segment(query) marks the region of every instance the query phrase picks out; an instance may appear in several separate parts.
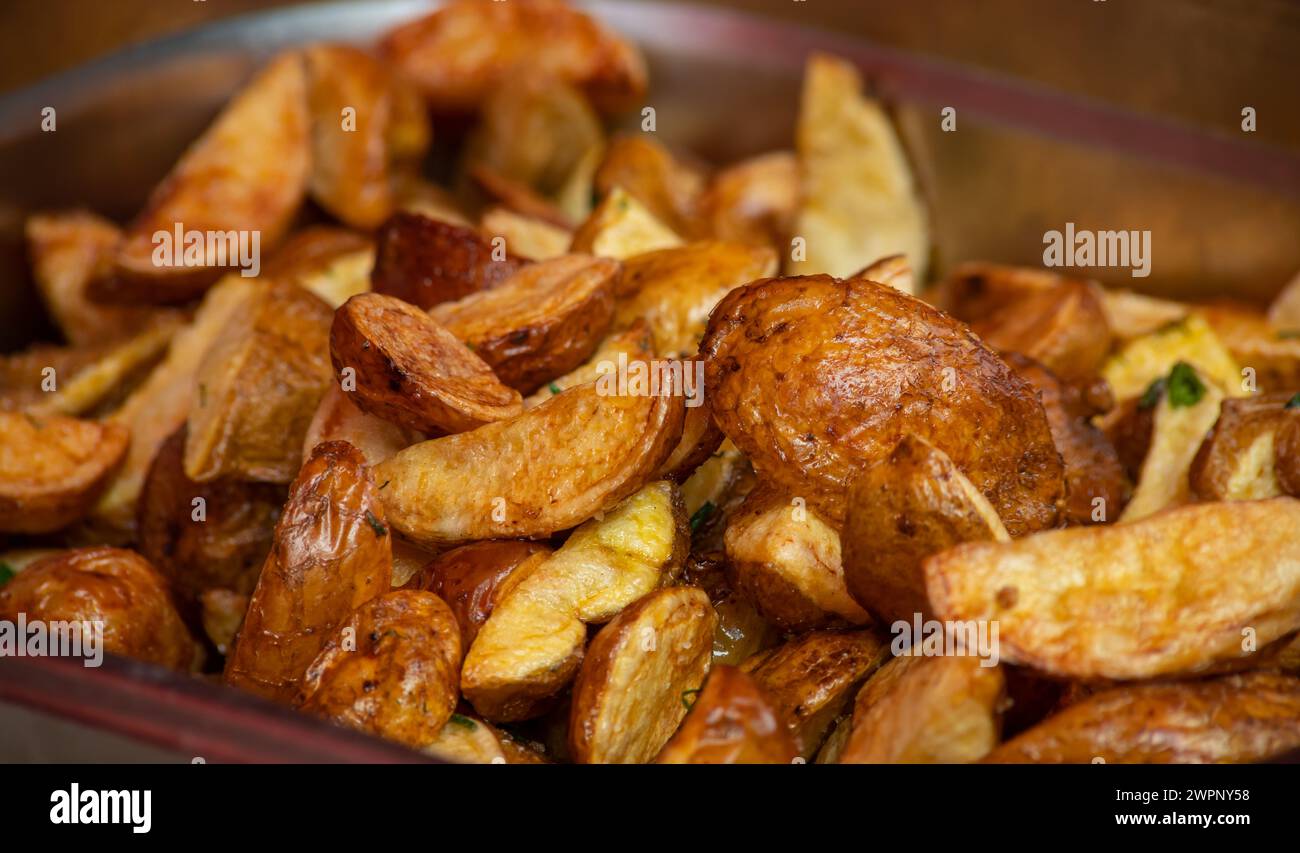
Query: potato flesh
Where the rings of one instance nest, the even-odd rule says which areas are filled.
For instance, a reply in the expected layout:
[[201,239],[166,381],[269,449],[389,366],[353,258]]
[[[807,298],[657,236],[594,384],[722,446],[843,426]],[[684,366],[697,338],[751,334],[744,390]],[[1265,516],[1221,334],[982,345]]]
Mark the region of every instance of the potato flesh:
[[602,201],[574,233],[570,251],[621,260],[661,249],[677,248],[685,244],[683,238],[659,220],[643,205],[621,187],[615,187]]
[[1178,323],[1135,340],[1111,356],[1102,367],[1102,375],[1111,387],[1117,402],[1141,396],[1154,380],[1167,376],[1176,362],[1185,361],[1218,384],[1227,396],[1245,396],[1240,367],[1201,315],[1193,314]]
[[1190,481],[1192,492],[1201,500],[1245,500],[1275,497],[1283,494],[1278,474],[1278,437],[1290,420],[1300,422],[1300,414],[1283,408],[1292,396],[1289,391],[1252,397],[1223,400],[1217,422],[1202,443],[1191,466]]

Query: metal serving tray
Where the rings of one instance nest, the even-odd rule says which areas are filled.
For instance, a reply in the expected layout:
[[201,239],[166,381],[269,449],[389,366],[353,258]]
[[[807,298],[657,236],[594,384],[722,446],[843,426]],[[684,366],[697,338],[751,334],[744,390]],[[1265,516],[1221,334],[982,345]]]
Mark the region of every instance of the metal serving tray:
[[[1041,264],[1044,233],[1074,222],[1079,229],[1152,231],[1151,276],[1131,279],[1125,270],[1097,271],[1108,284],[1187,298],[1268,299],[1300,268],[1300,156],[1239,137],[1218,136],[981,72],[826,33],[732,12],[668,3],[598,2],[587,4],[604,22],[641,44],[649,60],[658,133],[663,141],[719,162],[791,145],[802,65],[810,50],[830,51],[858,63],[878,92],[892,103],[933,212],[936,272],[969,259]],[[23,220],[34,210],[83,205],[121,221],[131,216],[184,148],[266,56],[287,45],[318,39],[364,42],[437,4],[410,0],[314,5],[252,15],[138,47],[42,82],[0,100],[0,352],[53,334],[30,282],[21,236]],[[30,742],[26,757],[75,759],[92,753],[58,748],[59,743],[104,741],[94,754],[120,758],[137,742],[143,760],[342,761],[422,760],[408,751],[309,719],[220,687],[135,662],[110,659],[98,671],[52,659],[0,659],[0,717],[20,718]],[[940,110],[957,109],[958,131],[941,131]],[[56,108],[57,132],[41,132],[41,110]],[[14,753],[0,741],[0,759]]]

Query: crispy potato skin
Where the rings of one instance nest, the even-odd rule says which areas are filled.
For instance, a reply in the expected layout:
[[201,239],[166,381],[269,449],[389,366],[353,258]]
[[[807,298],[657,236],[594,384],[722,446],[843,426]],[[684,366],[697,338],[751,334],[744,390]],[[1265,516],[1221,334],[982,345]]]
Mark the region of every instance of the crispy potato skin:
[[[275,528],[286,494],[282,486],[225,479],[200,484],[186,477],[182,464],[185,441],[184,426],[161,446],[147,474],[139,503],[137,527],[140,552],[168,579],[181,602],[193,607],[203,592],[217,588],[248,596],[253,591],[260,569],[271,547]],[[201,513],[194,502],[202,498]]]
[[1253,369],[1256,390],[1267,393],[1300,390],[1300,341],[1293,336],[1280,335],[1278,331],[1288,331],[1274,326],[1263,313],[1252,307],[1230,302],[1199,307],[1196,312],[1205,319],[1239,365]]
[[978,262],[966,262],[955,267],[944,280],[936,285],[926,294],[928,300],[939,309],[969,324],[990,317],[1015,304],[1051,292],[1065,281],[1061,276],[1046,270]]
[[429,563],[406,584],[406,588],[426,590],[435,593],[449,605],[461,629],[463,649],[469,650],[482,625],[490,616],[494,607],[511,588],[552,554],[552,550],[544,544],[517,540],[486,540],[465,545],[443,553]]
[[500,260],[494,259],[494,246],[477,230],[404,210],[395,214],[384,223],[377,233],[376,259],[371,278],[373,291],[395,297],[423,309],[460,299],[471,294],[498,286],[525,266],[526,261],[507,252]]
[[642,57],[632,45],[601,27],[590,17],[559,0],[513,0],[509,3],[495,3],[488,0],[455,0],[432,14],[391,30],[380,43],[383,55],[419,86],[432,109],[454,113],[474,111],[499,81],[510,76],[549,77],[577,86],[603,111],[616,112],[639,102],[647,87],[647,74]]
[[498,287],[435,306],[429,313],[491,366],[504,383],[525,393],[581,365],[595,350],[610,327],[614,309],[613,287],[620,268],[616,261],[580,255],[571,255],[527,266]]
[[760,657],[750,665],[742,666],[772,703],[774,709],[790,731],[801,755],[809,759],[815,755],[835,719],[848,708],[859,685],[889,657],[889,645],[870,632],[813,631],[796,638]]
[[571,757],[578,763],[644,763],[654,758],[687,714],[682,694],[703,684],[711,663],[713,638],[717,621],[706,592],[690,587],[671,587],[650,593],[622,611],[598,633],[589,646],[574,687],[569,728],[569,745]]
[[353,394],[343,391],[338,383],[331,383],[309,424],[303,446],[302,456],[304,463],[318,444],[328,441],[345,441],[361,452],[367,465],[372,467],[388,459],[403,449],[426,439],[423,433],[405,428],[364,412],[355,405]]
[[1000,708],[1005,692],[1005,679],[999,666],[985,667],[978,658],[966,655],[925,657],[912,655],[895,657],[866,682],[856,700],[850,737],[839,757],[840,764],[885,763],[966,763],[979,760],[997,745],[1000,727]]
[[36,561],[0,588],[0,619],[14,621],[22,612],[28,621],[103,621],[103,651],[178,669],[190,669],[198,663],[199,650],[185,627],[171,599],[165,579],[144,558],[132,551],[108,547],[95,547],[70,550]]
[[376,489],[359,451],[343,442],[329,442],[318,446],[297,476],[276,529],[274,545],[261,572],[237,642],[225,666],[225,682],[277,701],[290,702],[298,691],[303,675],[333,631],[356,607],[390,590],[392,566],[392,539]]
[[363,603],[341,624],[306,671],[296,705],[304,710],[418,749],[433,742],[451,716],[459,696],[458,685],[462,651],[459,626],[449,607],[434,593],[415,590],[393,590]]
[[678,162],[666,148],[642,135],[620,136],[611,141],[594,176],[594,188],[603,197],[619,186],[646,207],[657,219],[679,234],[689,234],[693,230],[698,198],[703,186],[703,177],[697,171]]
[[690,545],[684,512],[675,485],[662,481],[650,484],[600,517],[580,526],[554,555],[528,573],[498,602],[469,649],[461,675],[462,692],[480,714],[496,723],[538,717],[577,673],[583,657],[587,633],[586,624],[603,622],[678,574]]
[[204,292],[224,271],[218,266],[155,266],[153,235],[160,230],[170,234],[181,223],[186,231],[259,231],[262,250],[271,250],[284,234],[305,195],[311,164],[310,124],[307,103],[307,80],[302,54],[291,51],[273,60],[237,95],[155,189],[145,207],[125,231],[116,256],[113,276],[94,282],[91,297],[100,301],[184,302]]
[[364,411],[414,431],[437,434],[462,432],[519,414],[523,409],[520,393],[502,384],[487,364],[428,314],[400,299],[371,292],[354,296],[336,311],[330,333],[330,355],[341,382],[348,367],[355,371],[355,403]]
[[680,438],[684,408],[681,396],[606,396],[593,383],[568,390],[513,419],[492,423],[468,433],[434,439],[406,449],[376,467],[376,481],[390,483],[380,494],[394,526],[407,538],[429,545],[449,545],[482,539],[543,537],[573,527],[635,492],[657,471]]
[[[1055,444],[1063,460],[1065,476],[1065,497],[1061,507],[1062,519],[1068,524],[1091,524],[1119,517],[1131,493],[1131,484],[1116,449],[1107,437],[1092,421],[1093,416],[1102,414],[1097,404],[1109,398],[1109,389],[1104,380],[1097,379],[1084,388],[1064,381],[1043,365],[1019,353],[1005,353],[1004,358],[1016,373],[1038,390]],[[1093,502],[1100,497],[1104,512],[1099,517]],[[1135,472],[1142,466],[1140,457],[1133,466]],[[1139,453],[1145,458],[1144,446]]]
[[724,541],[729,583],[749,600],[766,619],[788,631],[803,631],[839,623],[864,624],[871,618],[850,596],[844,582],[839,532],[813,508],[803,506],[783,490],[760,483],[728,520]]
[[1293,534],[1300,522],[1300,501],[1288,497],[1269,500],[1198,504],[1172,509],[1133,523],[1052,531],[1011,543],[961,545],[925,560],[926,590],[937,620],[998,620],[1002,659],[1064,677],[1130,679],[1198,672],[1244,656],[1241,627],[1253,627],[1260,648],[1300,628],[1300,547]]
[[1098,757],[1109,763],[1243,763],[1262,760],[1300,746],[1300,678],[1260,672],[1182,683],[1138,685],[1108,690],[1080,700],[993,751],[985,760],[991,763],[1090,763]]
[[972,322],[971,327],[989,346],[999,351],[1016,352],[1036,360],[1066,381],[1087,381],[1097,374],[1110,349],[1112,338],[1099,287],[1090,282],[1062,278],[1052,288],[1026,296]]
[[886,458],[866,468],[851,484],[848,497],[849,505],[842,535],[844,581],[849,594],[883,624],[901,620],[910,622],[915,614],[930,615],[922,566],[924,558],[966,541],[1008,541],[1008,534],[989,503],[956,468],[946,454],[920,438],[907,434]]
[[712,177],[697,202],[697,229],[715,239],[756,245],[777,247],[784,244],[792,230],[794,218],[798,209],[799,187],[799,162],[792,152],[780,151],[745,160],[719,172]]
[[943,450],[992,503],[1013,537],[1051,526],[1057,519],[1056,503],[1063,491],[1062,468],[1041,403],[1032,389],[959,323],[925,304],[886,285],[861,280],[839,281],[825,275],[762,280],[731,291],[714,310],[700,350],[706,361],[706,380],[716,421],[762,476],[819,508],[836,524],[843,521],[845,492],[853,470],[884,456],[905,433],[913,433]]
[[1245,398],[1227,398],[1222,401],[1218,419],[1202,443],[1193,460],[1189,473],[1190,488],[1197,498],[1204,501],[1273,498],[1283,493],[1275,463],[1278,433],[1291,421],[1300,422],[1300,412],[1283,408],[1294,395],[1290,392],[1276,392]]
[[[698,468],[718,451],[725,437],[714,422],[706,400],[699,405],[685,407],[682,437],[670,455],[661,467],[659,476],[681,483],[686,481]],[[687,361],[683,363],[686,370],[693,370],[696,362]]]
[[[549,400],[564,390],[593,382],[603,375],[616,371],[620,358],[625,357],[628,364],[639,361],[650,362],[654,356],[653,340],[644,321],[637,321],[627,329],[612,334],[605,339],[595,353],[583,364],[572,371],[549,382],[524,400],[525,409],[531,409]],[[689,407],[686,413],[687,423],[697,428],[701,426],[692,416]],[[683,443],[687,440],[687,427],[683,426]]]
[[735,666],[721,665],[714,667],[681,726],[654,760],[659,764],[789,764],[799,756],[796,745],[786,726],[752,678]]
[[1275,459],[1275,468],[1280,488],[1287,494],[1300,498],[1300,413],[1292,408],[1290,420],[1280,429],[1276,440]]
[[196,376],[197,398],[189,416],[185,458],[185,474],[200,483],[226,477],[252,481],[288,484],[301,464],[299,450],[314,414],[331,380],[328,337],[333,311],[321,298],[294,284],[273,280],[260,284],[248,312],[232,317],[201,361]]
[[83,517],[93,506],[127,452],[130,433],[120,425],[59,416],[35,416],[23,413],[0,412],[0,533],[44,533],[61,529]]

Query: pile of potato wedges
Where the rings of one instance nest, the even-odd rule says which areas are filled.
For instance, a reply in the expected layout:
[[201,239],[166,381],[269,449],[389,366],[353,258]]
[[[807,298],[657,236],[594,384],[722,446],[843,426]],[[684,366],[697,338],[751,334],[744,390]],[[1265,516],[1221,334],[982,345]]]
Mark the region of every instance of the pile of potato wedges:
[[[1162,300],[1043,270],[931,260],[928,207],[889,115],[849,63],[821,54],[810,58],[791,148],[720,166],[661,144],[653,132],[610,133],[615,117],[653,101],[638,48],[561,0],[455,0],[366,46],[311,44],[276,55],[238,92],[127,224],[80,210],[37,212],[26,223],[33,275],[64,340],[0,357],[0,619],[101,621],[107,651],[193,674],[455,762],[504,763],[1256,762],[1300,746],[1300,278],[1269,307]],[[257,275],[210,254],[182,267],[158,263],[156,234],[183,229],[257,234],[265,256]]]

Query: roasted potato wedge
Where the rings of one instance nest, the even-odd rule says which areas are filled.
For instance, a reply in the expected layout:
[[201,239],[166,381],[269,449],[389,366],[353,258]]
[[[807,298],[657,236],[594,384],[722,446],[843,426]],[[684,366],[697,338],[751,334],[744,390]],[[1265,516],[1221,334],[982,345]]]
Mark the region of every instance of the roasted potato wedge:
[[684,239],[665,224],[661,222],[643,205],[621,187],[614,187],[603,199],[574,233],[570,251],[621,260],[657,250],[684,246]]
[[389,31],[380,45],[384,56],[419,86],[430,106],[438,111],[458,113],[474,111],[500,81],[509,77],[549,78],[576,86],[602,111],[617,112],[637,102],[645,93],[648,78],[643,60],[635,48],[562,0],[513,0],[509,4],[483,0],[454,0],[435,12]]
[[362,411],[355,405],[353,394],[343,391],[337,383],[331,383],[320,403],[308,427],[302,450],[302,457],[305,462],[318,444],[328,441],[346,441],[361,452],[367,465],[372,467],[390,458],[398,452],[425,439],[424,434],[403,427]]
[[620,267],[610,260],[578,255],[571,255],[527,266],[494,289],[469,295],[455,302],[439,304],[429,314],[488,363],[506,385],[526,393],[582,364],[595,350],[607,332],[613,316],[613,286]]
[[549,260],[566,254],[572,241],[572,231],[544,220],[519,213],[504,207],[496,206],[484,212],[480,222],[480,231],[490,239],[500,237],[504,240],[507,252],[534,261]]
[[1300,274],[1296,274],[1283,288],[1274,299],[1268,308],[1267,317],[1270,324],[1277,329],[1290,332],[1300,331]]
[[0,618],[14,623],[22,613],[28,622],[97,622],[102,624],[102,651],[182,670],[196,668],[202,656],[172,603],[166,581],[144,558],[132,551],[108,547],[92,547],[65,551],[33,563],[0,588]]
[[[682,483],[688,480],[700,467],[717,453],[724,439],[722,432],[717,427],[705,402],[701,399],[700,405],[686,406],[682,436],[676,447],[660,468],[659,476]],[[686,362],[689,371],[694,363]]]
[[298,474],[276,528],[273,547],[263,567],[235,647],[225,663],[225,682],[279,702],[292,702],[307,669],[335,630],[359,606],[391,589],[392,541],[375,485],[360,453],[342,441],[320,444]]
[[1242,763],[1259,761],[1300,746],[1300,679],[1271,673],[1252,673],[1184,683],[1137,685],[1108,690],[1080,700],[993,751],[985,760],[992,763]]
[[682,696],[703,684],[711,663],[713,641],[717,620],[706,593],[697,588],[679,586],[654,591],[628,607],[600,630],[588,648],[574,686],[569,729],[570,755],[578,763],[645,763],[656,756],[688,712]]
[[1110,351],[1112,337],[1099,287],[1092,282],[1063,279],[1052,288],[1017,300],[972,323],[971,327],[988,345],[996,350],[1014,352],[1033,358],[1066,381],[1087,381],[1096,375]]
[[925,558],[962,542],[981,541],[1009,541],[1009,535],[990,503],[939,449],[923,439],[906,434],[886,458],[867,467],[850,485],[842,542],[844,585],[854,600],[883,623],[912,620],[915,614],[930,615],[922,566]]
[[769,249],[742,244],[705,241],[681,247],[648,252],[625,261],[619,285],[620,296],[615,313],[615,327],[626,327],[638,319],[644,319],[652,332],[658,355],[669,357],[683,357],[693,355],[705,330],[710,312],[725,295],[737,286],[772,275],[777,267],[776,254]]
[[501,740],[495,731],[482,721],[460,713],[453,713],[431,742],[424,747],[425,752],[437,758],[455,763],[468,764],[508,764]]
[[785,246],[791,234],[799,200],[800,184],[798,160],[792,152],[779,151],[742,161],[713,175],[696,202],[696,230],[714,239],[776,248]]
[[609,335],[586,362],[568,373],[552,380],[533,394],[524,399],[524,408],[532,409],[567,389],[594,382],[602,376],[616,371],[621,359],[627,364],[651,361],[654,355],[653,341],[645,322],[637,322],[626,329]]
[[1279,392],[1300,390],[1300,338],[1295,337],[1294,330],[1280,329],[1271,324],[1264,314],[1253,308],[1230,304],[1199,307],[1196,312],[1203,316],[1247,376],[1253,376],[1253,390],[1263,392]]
[[497,603],[524,577],[551,556],[552,550],[544,544],[517,540],[486,540],[462,546],[443,553],[424,567],[405,587],[430,591],[442,598],[451,608],[461,629],[462,647],[467,651]]
[[554,203],[541,195],[523,182],[506,177],[483,165],[472,165],[468,171],[468,176],[475,188],[487,197],[487,203],[501,205],[520,214],[538,219],[563,229],[572,231],[575,222]]
[[98,359],[71,374],[70,378],[60,379],[55,366],[55,390],[41,395],[22,408],[34,415],[66,415],[75,416],[110,410],[141,382],[165,355],[172,340],[183,324],[176,312],[160,312],[144,330],[131,338],[111,345]]
[[733,290],[714,308],[700,352],[705,359],[709,404],[720,427],[750,460],[761,477],[814,505],[835,524],[842,523],[848,478],[861,466],[884,457],[906,432],[926,439],[943,451],[991,502],[1013,537],[1053,525],[1063,488],[1062,465],[1037,393],[961,324],[924,303],[886,285],[862,280],[840,281],[824,275],[762,280]]
[[810,760],[815,756],[833,723],[851,704],[858,688],[869,675],[889,657],[889,645],[869,632],[814,631],[794,639],[755,660],[752,666],[742,666],[772,703],[777,715],[785,722],[802,756]]
[[919,281],[924,282],[929,256],[928,216],[916,188],[903,147],[880,104],[862,95],[862,82],[856,69],[849,63],[824,54],[814,54],[806,66],[796,138],[801,180],[800,203],[791,234],[805,241],[806,257],[792,259],[787,265],[787,274],[827,274],[839,277],[851,275],[877,259],[899,253],[905,254]]
[[941,310],[969,324],[979,319],[991,316],[1013,304],[1051,291],[1062,283],[1063,277],[1048,270],[979,262],[966,262],[958,265],[942,280],[926,291],[925,299]]
[[371,290],[370,276],[375,260],[374,244],[370,238],[349,230],[324,226],[312,226],[299,231],[288,239],[266,264],[262,274],[264,278],[282,280],[296,285],[318,296],[334,309],[353,296]]
[[1276,463],[1279,433],[1290,421],[1300,422],[1300,411],[1285,408],[1294,395],[1285,392],[1222,400],[1218,418],[1193,459],[1189,475],[1190,488],[1195,497],[1203,501],[1246,500],[1275,497],[1284,493],[1279,483]]
[[1197,672],[1247,655],[1244,629],[1252,628],[1255,647],[1261,648],[1300,627],[1300,546],[1292,533],[1300,522],[1300,502],[1289,497],[1267,500],[1187,505],[1127,524],[1058,530],[1008,543],[968,543],[930,557],[925,562],[927,593],[937,620],[998,620],[1001,658],[1063,677],[1133,679]]
[[248,595],[221,588],[205,589],[198,597],[199,621],[204,634],[220,655],[226,655],[235,642],[250,600]]
[[1183,303],[1160,299],[1130,291],[1106,289],[1102,291],[1102,300],[1109,327],[1115,340],[1126,343],[1161,330],[1184,320],[1190,312],[1190,307]]
[[1300,497],[1300,415],[1297,411],[1300,405],[1293,396],[1285,407],[1292,413],[1290,420],[1280,430],[1276,438],[1275,471],[1280,488],[1288,495]]
[[1229,396],[1245,396],[1249,393],[1243,385],[1243,376],[1239,366],[1201,315],[1193,313],[1184,319],[1133,341],[1112,355],[1103,366],[1101,373],[1110,386],[1117,402],[1141,396],[1153,382],[1168,375],[1176,363],[1183,361],[1195,367],[1199,373],[1210,378]]
[[888,285],[902,291],[910,293],[916,289],[914,273],[905,255],[895,254],[879,259],[852,276],[851,278],[868,280]]
[[661,481],[648,485],[603,515],[580,526],[557,552],[526,575],[496,605],[467,653],[461,677],[461,690],[479,713],[489,720],[505,722],[536,717],[579,671],[587,635],[586,624],[606,621],[680,572],[689,545],[685,517],[675,485]]
[[704,177],[699,171],[682,163],[662,145],[643,135],[616,137],[607,147],[594,177],[595,191],[603,196],[620,187],[643,205],[659,221],[676,233],[685,235],[693,232],[698,200],[704,184]]
[[739,665],[752,656],[777,644],[781,637],[777,628],[761,616],[748,600],[734,591],[725,577],[725,555],[719,552],[691,553],[682,572],[682,582],[703,589],[708,595],[717,618],[717,627],[714,634],[712,658],[714,664]]
[[251,302],[221,330],[200,364],[195,377],[197,399],[189,414],[184,473],[198,483],[228,477],[252,481],[288,484],[300,466],[299,450],[314,414],[333,377],[329,362],[329,331],[333,313],[323,300],[300,287],[273,279],[260,284]]
[[523,409],[520,393],[502,384],[488,365],[427,313],[395,297],[371,293],[355,296],[336,311],[330,333],[330,356],[342,383],[349,368],[354,372],[356,405],[364,411],[413,431],[435,434],[462,432],[519,414]]
[[372,277],[372,285],[375,292],[388,295],[425,309],[500,285],[526,265],[522,259],[496,247],[475,229],[446,222],[413,212],[400,212],[389,219],[378,231],[376,257]]
[[405,537],[429,545],[451,545],[480,539],[546,536],[570,528],[610,507],[641,487],[661,465],[680,438],[684,408],[682,398],[672,393],[653,396],[605,396],[595,382],[569,390],[513,419],[493,423],[467,433],[430,440],[404,450],[376,467],[377,482],[389,484],[381,493],[391,522]]
[[[259,250],[271,250],[285,234],[305,195],[312,162],[306,74],[302,55],[292,51],[272,60],[225,108],[199,140],[194,142],[151,196],[144,209],[126,229],[116,255],[112,275],[92,282],[90,296],[97,301],[168,303],[185,302],[204,292],[227,268],[238,265],[240,259],[204,250],[197,263],[190,264],[189,235],[209,232],[225,236],[256,235]],[[177,256],[184,249],[186,265],[159,264],[155,233],[171,235],[183,230],[186,246],[172,246]]]
[[0,412],[0,533],[45,533],[63,528],[85,516],[93,506],[127,452],[129,433],[122,426],[60,416],[36,416],[29,413]]
[[713,668],[702,689],[697,693],[684,722],[655,759],[657,764],[790,764],[798,758],[798,750],[786,726],[752,678],[736,667],[721,664]]
[[999,666],[984,666],[979,658],[967,655],[925,657],[918,654],[895,657],[868,680],[856,698],[851,733],[839,757],[839,764],[888,763],[969,763],[983,758],[999,743],[1001,705],[1005,694],[1005,679]]
[[458,697],[459,670],[462,658],[460,631],[450,608],[434,593],[414,590],[393,590],[362,603],[335,631],[306,671],[296,703],[304,711],[417,748],[432,744],[454,711]]
[[788,631],[803,631],[840,622],[864,625],[871,617],[849,596],[843,573],[840,536],[834,525],[814,508],[778,488],[759,483],[728,521],[724,538],[729,582],[768,620]]

